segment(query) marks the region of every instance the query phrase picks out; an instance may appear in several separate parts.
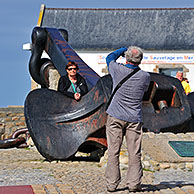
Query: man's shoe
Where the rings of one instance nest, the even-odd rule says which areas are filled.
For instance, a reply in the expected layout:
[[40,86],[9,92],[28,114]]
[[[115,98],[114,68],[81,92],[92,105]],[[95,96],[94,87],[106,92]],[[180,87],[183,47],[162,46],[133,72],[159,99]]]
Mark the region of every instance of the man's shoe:
[[129,188],[129,192],[137,192],[142,191],[142,188],[140,184],[138,185],[137,185],[133,187]]

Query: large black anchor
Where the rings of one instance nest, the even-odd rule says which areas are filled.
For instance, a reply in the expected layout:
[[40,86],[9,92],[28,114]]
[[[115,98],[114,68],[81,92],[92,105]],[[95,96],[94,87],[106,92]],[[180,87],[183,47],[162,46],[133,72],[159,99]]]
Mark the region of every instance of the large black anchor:
[[[31,75],[34,80],[42,86],[42,89],[37,89],[29,93],[25,102],[25,116],[28,129],[33,140],[40,153],[49,160],[58,159],[67,159],[76,153],[78,149],[86,152],[90,152],[102,146],[106,147],[105,129],[106,115],[105,111],[107,99],[109,98],[111,91],[112,84],[110,75],[101,78],[88,66],[79,57],[72,48],[71,48],[58,30],[49,28],[40,28],[36,27],[33,31],[32,36],[32,54],[29,66]],[[90,90],[82,99],[78,102],[65,96],[59,92],[48,89],[48,80],[45,78],[46,70],[49,66],[54,66],[62,76],[65,74],[65,66],[69,60],[74,61],[79,65],[79,73],[85,78]],[[43,51],[44,50],[50,55],[51,60],[40,59]]]
[[[67,159],[74,155],[78,150],[86,152],[90,152],[102,146],[106,148],[105,124],[107,115],[105,111],[108,99],[110,98],[112,87],[112,80],[110,75],[101,77],[84,62],[69,45],[65,39],[67,39],[67,32],[64,30],[59,30],[52,28],[43,28],[37,27],[33,29],[32,38],[32,54],[30,59],[29,68],[32,77],[36,82],[40,84],[42,88],[31,91],[28,95],[26,99],[24,108],[26,121],[29,132],[37,148],[42,155],[49,160],[59,159],[62,160]],[[151,77],[151,83],[148,91],[144,94],[143,101],[143,114],[144,130],[157,133],[161,132],[181,132],[185,130],[189,131],[188,124],[191,119],[191,109],[183,88],[178,80],[169,76],[154,73],[150,73]],[[65,74],[65,66],[69,60],[74,61],[79,65],[79,73],[85,78],[89,88],[89,92],[78,102],[65,96],[59,92],[47,88],[49,84],[47,77],[49,68],[56,68],[61,76]],[[42,51],[46,51],[51,59],[41,59]]]

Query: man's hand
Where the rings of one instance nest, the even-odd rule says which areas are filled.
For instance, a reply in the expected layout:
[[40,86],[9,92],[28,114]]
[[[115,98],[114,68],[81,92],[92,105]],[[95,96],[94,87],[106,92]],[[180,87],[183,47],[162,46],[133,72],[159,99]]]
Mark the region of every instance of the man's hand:
[[78,100],[80,99],[81,95],[80,93],[75,93],[74,96],[75,100],[79,101]]

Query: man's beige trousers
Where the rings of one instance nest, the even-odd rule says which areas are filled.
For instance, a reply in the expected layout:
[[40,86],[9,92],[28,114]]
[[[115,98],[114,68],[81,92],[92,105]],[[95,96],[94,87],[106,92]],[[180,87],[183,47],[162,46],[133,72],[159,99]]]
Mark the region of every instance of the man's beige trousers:
[[124,135],[125,135],[128,153],[128,167],[126,181],[128,188],[133,187],[139,184],[141,184],[141,179],[143,175],[143,172],[141,162],[141,152],[142,130],[142,123],[135,123],[123,121],[119,119],[117,119],[109,115],[108,116],[107,118],[106,131],[108,147],[108,160],[107,164],[106,173],[107,187],[111,189],[116,189],[116,188],[120,182],[121,178],[120,170],[119,165],[119,160],[120,150],[123,140]]

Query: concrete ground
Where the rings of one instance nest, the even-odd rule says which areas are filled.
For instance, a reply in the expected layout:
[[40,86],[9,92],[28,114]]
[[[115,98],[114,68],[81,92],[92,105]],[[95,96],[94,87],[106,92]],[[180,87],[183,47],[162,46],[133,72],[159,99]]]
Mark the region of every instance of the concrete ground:
[[[0,154],[1,158],[0,163],[0,194],[59,194],[101,194],[108,193],[106,190],[106,185],[104,173],[105,172],[106,162],[102,164],[102,163],[89,160],[88,158],[80,157],[72,161],[57,161],[49,162],[44,159],[34,147],[27,149],[0,149]],[[143,191],[138,193],[171,194],[194,194],[194,170],[176,169],[169,168],[169,169],[149,170],[145,167],[142,183]],[[172,140],[173,138],[177,140],[184,139],[194,140],[193,134],[181,135],[175,136],[171,134],[162,134],[158,135],[150,134],[144,134],[143,143],[143,151],[156,161],[160,162],[183,163],[189,162],[194,164],[194,157],[185,158],[179,157],[168,144],[167,140]],[[121,164],[122,180],[116,192],[118,194],[127,194],[128,192],[125,185],[125,176],[127,168],[126,165]]]

